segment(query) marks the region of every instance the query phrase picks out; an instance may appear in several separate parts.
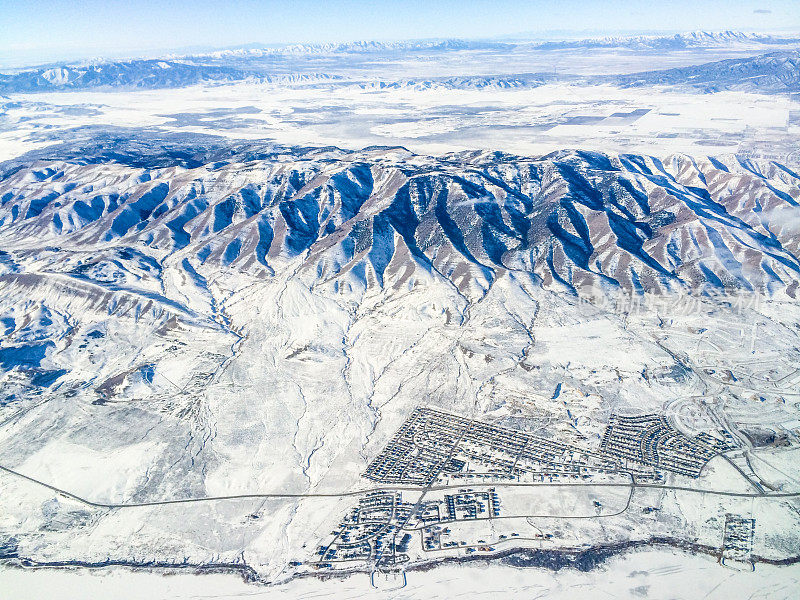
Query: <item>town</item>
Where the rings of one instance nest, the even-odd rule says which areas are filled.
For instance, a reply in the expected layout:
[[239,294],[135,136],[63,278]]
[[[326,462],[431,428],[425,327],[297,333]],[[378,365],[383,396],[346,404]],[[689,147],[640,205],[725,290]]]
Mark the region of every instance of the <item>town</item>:
[[609,480],[623,476],[629,481],[663,481],[663,470],[696,478],[709,460],[719,453],[731,449],[732,444],[727,437],[718,438],[706,433],[691,440],[673,429],[663,417],[656,415],[632,417],[612,415],[598,452],[523,432],[487,424],[428,408],[417,408],[384,449],[368,467],[364,476],[379,483],[427,486],[446,478],[451,482],[477,480],[508,481]]
[[[471,547],[467,540],[461,540],[448,528],[440,524],[493,519],[501,515],[501,500],[494,488],[478,491],[466,487],[433,500],[419,501],[415,504],[404,500],[401,492],[370,492],[360,498],[359,503],[344,516],[336,530],[331,532],[334,539],[318,548],[316,566],[320,568],[330,567],[334,563],[372,560],[381,565],[397,564],[408,560],[407,551],[414,532],[421,532],[424,550]],[[486,544],[485,540],[478,540],[477,544]]]
[[[658,415],[626,416],[612,415],[598,449],[592,450],[512,429],[492,425],[425,407],[415,409],[379,455],[368,466],[363,477],[388,487],[366,492],[340,521],[329,542],[318,546],[313,564],[317,569],[371,562],[385,567],[407,562],[415,534],[419,534],[418,552],[462,551],[468,553],[494,552],[494,544],[510,542],[520,536],[512,527],[491,533],[493,528],[465,527],[467,523],[529,517],[519,506],[530,506],[529,499],[520,505],[522,485],[555,484],[581,487],[595,484],[627,487],[642,483],[664,483],[666,472],[696,478],[713,456],[735,447],[728,433],[701,434],[690,439],[674,429],[664,417]],[[753,526],[731,517],[726,523],[724,556],[737,561],[747,554]],[[603,517],[604,503],[594,498],[589,506],[570,515],[585,518]],[[515,508],[501,517],[501,498],[495,486],[511,486],[506,494]],[[541,529],[525,538],[546,541],[553,535]],[[417,492],[394,488],[401,485],[418,488]],[[629,506],[632,490],[621,510]]]

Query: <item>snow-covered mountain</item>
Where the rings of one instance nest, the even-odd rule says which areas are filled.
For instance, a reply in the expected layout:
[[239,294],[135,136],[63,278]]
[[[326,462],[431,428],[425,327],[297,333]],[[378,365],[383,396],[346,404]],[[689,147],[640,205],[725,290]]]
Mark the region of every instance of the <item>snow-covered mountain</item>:
[[[430,405],[596,452],[609,414],[665,414],[691,430],[716,426],[691,403],[712,396],[752,435],[796,418],[796,407],[776,395],[796,377],[800,177],[794,166],[734,158],[654,157],[565,151],[533,159],[485,151],[421,157],[401,148],[374,147],[358,151],[228,143],[204,136],[162,137],[137,129],[134,135],[106,134],[45,148],[0,165],[0,467],[3,486],[0,537],[2,554],[29,564],[175,566],[236,570],[265,581],[283,581],[314,566],[342,514],[351,510],[365,470],[417,406]],[[650,544],[657,534],[679,548],[692,543],[716,553],[729,503],[676,495],[652,518],[653,495],[639,489],[611,499],[624,509],[607,515],[615,537],[600,537],[594,522],[560,542],[568,549],[611,543]],[[655,291],[670,301],[689,288],[703,305],[684,317],[675,309],[626,316],[578,301],[576,294]],[[795,556],[796,512],[770,498],[759,525],[767,532],[758,552],[772,562]],[[736,313],[712,291],[761,290],[773,299],[765,314]],[[708,478],[750,511],[749,487],[732,466],[718,460]],[[748,380],[753,348],[773,362]],[[759,387],[740,400],[716,380]],[[563,492],[545,489],[561,516]]]
[[467,50],[501,50],[513,48],[515,45],[502,42],[451,39],[439,40],[403,41],[386,42],[366,40],[347,42],[315,44],[292,44],[284,46],[274,46],[234,48],[214,51],[203,54],[192,55],[196,57],[224,58],[231,57],[256,57],[288,55],[292,56],[338,54],[376,54],[406,52],[443,52]]
[[243,60],[239,66],[216,65],[162,60],[139,60],[135,61],[100,63],[85,65],[49,67],[9,74],[0,74],[0,92],[8,94],[76,90],[111,90],[176,88],[205,83],[226,83],[246,81],[287,85],[343,82],[369,89],[469,89],[537,87],[555,79],[565,79],[550,73],[525,73],[510,75],[483,75],[403,78],[397,79],[373,79],[345,78],[340,75],[314,72],[272,73],[263,65],[249,65]]
[[204,66],[175,61],[157,60],[134,60],[130,61],[110,62],[72,66],[48,67],[9,74],[0,74],[0,89],[7,93],[114,87],[120,88],[177,87],[212,81],[231,81],[244,79],[253,74],[235,68],[216,66]]
[[656,85],[688,85],[705,92],[714,92],[726,90],[736,90],[766,93],[784,93],[800,91],[800,51],[795,50],[767,54],[754,57],[731,59],[694,66],[617,76],[611,79],[616,83],[625,87]]
[[698,31],[669,35],[611,36],[570,40],[516,42],[485,40],[469,40],[453,39],[385,42],[366,40],[350,42],[315,44],[294,44],[283,46],[266,46],[250,45],[245,47],[224,49],[192,56],[222,59],[226,57],[258,57],[282,55],[361,54],[376,54],[406,52],[443,52],[467,50],[510,50],[518,47],[545,50],[608,48],[624,48],[636,50],[679,50],[744,46],[751,47],[800,45],[800,37],[733,31]]
[[19,93],[95,89],[112,89],[121,90],[137,88],[144,89],[174,88],[206,83],[222,83],[248,80],[291,84],[313,81],[327,81],[336,78],[330,75],[311,73],[285,74],[268,74],[259,69],[220,65],[198,64],[186,61],[148,59],[113,62],[100,62],[82,65],[68,65],[26,70],[11,74],[0,74],[0,90],[4,93]]
[[[751,58],[754,53],[800,46],[800,38],[729,32],[702,32],[665,36],[614,37],[568,41],[507,43],[496,41],[445,40],[388,42],[367,41],[323,44],[300,44],[278,47],[244,47],[187,55],[169,55],[162,58],[96,61],[70,64],[52,64],[0,74],[0,93],[5,94],[90,89],[171,88],[207,83],[224,83],[250,80],[259,82],[300,83],[345,79],[363,86],[468,89],[487,87],[528,87],[554,79],[569,81],[578,79],[570,73],[569,66],[559,65],[559,76],[539,74],[552,67],[553,50],[573,51],[574,58],[596,49],[619,49],[666,57],[688,50],[696,51],[685,59],[689,64],[735,54],[748,56],[721,63],[712,63],[620,77],[619,81],[610,75],[604,79],[623,85],[680,82],[706,85],[710,91],[738,86],[765,92],[793,90],[797,80],[797,51],[787,51]],[[443,61],[449,65],[448,70],[429,71],[430,64]],[[519,73],[509,70],[508,64],[520,64]],[[610,68],[605,74],[624,72]],[[714,54],[711,49],[729,49]]]
[[650,35],[628,36],[612,36],[574,40],[554,41],[535,43],[536,47],[543,50],[622,48],[640,51],[653,50],[676,50],[734,47],[793,46],[800,44],[800,36],[779,36],[768,34],[739,32],[741,31],[698,31],[665,36]]
[[[577,291],[604,286],[634,292],[710,287],[770,292],[786,289],[793,295],[800,279],[800,230],[796,227],[800,176],[788,166],[729,158],[696,160],[680,155],[665,161],[643,156],[564,152],[537,159],[482,153],[453,154],[437,159],[415,156],[403,150],[375,149],[356,154],[331,149],[308,151],[279,148],[241,148],[221,154],[202,147],[163,151],[151,156],[137,154],[135,145],[113,143],[113,151],[86,147],[69,158],[30,157],[6,168],[0,187],[0,233],[13,265],[14,249],[24,253],[43,246],[89,251],[103,264],[113,261],[124,272],[130,269],[115,256],[133,247],[153,254],[153,259],[183,261],[188,272],[228,268],[267,278],[285,268],[299,268],[311,284],[365,288],[391,288],[419,276],[439,278],[473,299],[482,296],[503,272],[515,272],[552,287]],[[93,272],[92,260],[85,259],[74,273]]]

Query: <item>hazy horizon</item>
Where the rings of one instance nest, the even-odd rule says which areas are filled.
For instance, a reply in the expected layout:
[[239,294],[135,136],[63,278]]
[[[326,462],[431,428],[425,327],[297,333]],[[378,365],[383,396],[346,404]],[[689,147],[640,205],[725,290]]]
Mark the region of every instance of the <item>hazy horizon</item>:
[[60,61],[144,56],[167,52],[199,51],[248,45],[278,46],[296,43],[331,43],[364,40],[390,41],[432,39],[562,38],[613,35],[656,35],[699,30],[717,31],[784,32],[800,30],[800,16],[790,0],[773,2],[745,1],[732,7],[729,2],[716,0],[699,4],[682,0],[667,5],[649,0],[635,2],[571,0],[565,2],[508,0],[424,3],[419,1],[371,3],[364,0],[337,0],[321,5],[307,0],[258,2],[247,0],[223,7],[207,1],[189,2],[182,0],[167,5],[149,0],[133,3],[86,1],[79,7],[63,0],[34,0],[4,7],[5,40],[0,41],[0,67],[13,68]]

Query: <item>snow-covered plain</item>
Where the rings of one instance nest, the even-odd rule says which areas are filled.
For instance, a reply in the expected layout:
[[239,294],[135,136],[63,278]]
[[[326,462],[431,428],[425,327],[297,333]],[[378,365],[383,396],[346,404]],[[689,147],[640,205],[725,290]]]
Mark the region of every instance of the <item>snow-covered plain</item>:
[[64,600],[79,600],[112,596],[119,600],[148,600],[155,597],[171,600],[295,598],[335,597],[350,600],[364,597],[402,600],[447,598],[551,598],[555,600],[570,600],[595,595],[612,598],[651,598],[657,600],[691,600],[697,598],[712,600],[765,597],[788,600],[795,597],[800,581],[798,569],[765,567],[763,573],[728,570],[720,567],[712,558],[687,555],[667,550],[646,550],[611,559],[597,570],[586,573],[570,569],[555,572],[489,564],[483,565],[445,565],[432,571],[408,573],[405,588],[395,589],[403,582],[393,577],[380,579],[376,582],[381,589],[374,589],[367,574],[341,579],[303,579],[290,585],[259,589],[245,583],[231,575],[189,575],[178,572],[165,576],[140,571],[112,570],[75,571],[15,570],[0,571],[9,597],[48,597],[54,589],[59,590],[58,597]]
[[324,83],[293,86],[249,82],[215,86],[200,86],[167,90],[89,92],[81,91],[15,96],[15,103],[7,103],[0,131],[0,157],[11,158],[26,150],[43,147],[79,128],[112,127],[157,129],[163,131],[220,135],[235,139],[269,139],[289,145],[332,145],[355,150],[370,145],[399,145],[418,153],[435,154],[468,149],[493,149],[522,155],[539,155],[565,148],[638,153],[663,156],[679,151],[691,155],[737,154],[782,159],[796,150],[800,103],[792,98],[733,91],[707,95],[689,91],[653,87],[623,89],[607,85],[547,84],[532,88],[455,89],[414,86],[391,89]]

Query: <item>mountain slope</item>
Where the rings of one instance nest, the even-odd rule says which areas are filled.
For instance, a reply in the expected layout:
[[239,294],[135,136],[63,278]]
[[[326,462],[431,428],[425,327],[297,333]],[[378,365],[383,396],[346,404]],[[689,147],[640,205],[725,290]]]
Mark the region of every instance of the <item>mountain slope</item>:
[[263,69],[224,65],[197,64],[189,61],[163,60],[152,59],[97,63],[93,64],[46,67],[7,74],[0,74],[0,93],[20,93],[96,89],[129,89],[133,88],[150,89],[185,87],[202,83],[222,83],[249,80],[264,82],[292,83],[310,80],[329,80],[331,76],[305,73],[294,75],[289,74],[277,75],[265,73]]
[[395,286],[419,274],[443,278],[470,298],[480,297],[503,271],[526,274],[545,285],[578,291],[601,286],[636,292],[696,288],[795,291],[800,277],[797,218],[800,179],[795,171],[775,163],[754,163],[731,158],[697,161],[680,155],[663,162],[651,157],[563,152],[534,160],[495,154],[456,154],[437,159],[415,156],[402,150],[376,149],[353,154],[332,149],[312,152],[277,148],[241,148],[221,160],[202,147],[147,157],[127,153],[123,144],[114,150],[63,160],[37,159],[6,167],[0,186],[0,233],[11,256],[45,246],[114,252],[139,246],[199,270],[215,264],[263,276],[297,265],[315,281],[352,287]]
[[728,90],[735,90],[765,93],[784,93],[800,91],[800,53],[796,50],[772,53],[754,57],[726,60],[694,66],[617,76],[611,79],[617,84],[626,87],[637,87],[653,85],[689,85],[707,93]]

